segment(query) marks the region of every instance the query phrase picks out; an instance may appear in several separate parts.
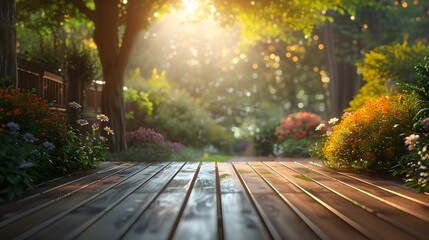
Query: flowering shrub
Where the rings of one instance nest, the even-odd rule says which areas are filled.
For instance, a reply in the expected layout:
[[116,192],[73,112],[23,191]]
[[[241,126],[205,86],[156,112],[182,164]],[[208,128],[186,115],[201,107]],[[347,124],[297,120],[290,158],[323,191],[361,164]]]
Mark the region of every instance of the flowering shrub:
[[308,112],[300,112],[288,115],[286,118],[281,119],[280,126],[275,127],[275,134],[277,138],[277,144],[274,145],[273,151],[274,155],[279,156],[309,156],[309,148],[311,144],[316,141],[317,138],[320,137],[322,131],[316,131],[317,126],[320,126],[324,124],[320,116],[316,114]]
[[281,119],[280,124],[275,130],[275,133],[278,137],[278,142],[282,142],[285,138],[302,139],[308,139],[306,138],[316,139],[320,134],[315,130],[318,125],[322,123],[322,120],[320,116],[316,114],[308,112],[299,112],[297,113],[288,115],[287,118]]
[[[75,102],[70,102],[68,105],[76,110],[78,119],[76,121],[78,128],[76,129],[69,127],[69,137],[67,145],[62,150],[62,154],[67,164],[67,168],[62,169],[65,173],[69,169],[73,169],[80,170],[94,168],[96,163],[102,160],[108,151],[107,140],[101,133],[100,126],[103,122],[108,122],[109,118],[103,114],[96,114],[96,122],[92,123],[90,131],[82,131],[83,126],[89,125],[89,121],[80,117],[80,110],[81,106]],[[114,134],[110,128],[106,126],[103,129],[107,135]]]
[[429,170],[428,172],[429,164],[429,117],[426,117],[415,125],[419,134],[414,133],[410,135],[405,138],[405,144],[410,152],[407,156],[403,159],[406,166],[401,166],[407,171],[403,171],[406,173],[406,185],[417,187],[417,190],[423,192],[429,192],[428,179],[429,181]]
[[48,141],[55,144],[57,147],[65,145],[68,133],[67,128],[66,119],[59,114],[59,112],[50,109],[48,104],[43,100],[39,98],[34,94],[28,92],[24,92],[19,89],[12,89],[10,90],[0,89],[0,130],[5,129],[7,123],[13,122],[19,125],[22,133],[31,133],[35,141],[40,142]]
[[[63,173],[95,167],[95,162],[101,159],[106,150],[105,142],[98,132],[98,125],[94,125],[91,134],[82,134],[76,129],[72,129],[58,111],[51,109],[46,102],[30,92],[25,92],[18,89],[0,89],[0,138],[1,142],[0,153],[0,198],[9,200],[22,194],[27,188],[52,176],[57,173]],[[80,119],[76,122],[81,126],[88,124],[86,120]],[[108,120],[107,116],[101,115],[100,121]],[[75,108],[81,107],[76,103],[69,105]],[[109,128],[104,128],[108,135],[112,133]]]
[[163,136],[159,133],[152,129],[144,128],[140,127],[138,130],[129,132],[126,133],[126,140],[128,145],[132,146],[133,144],[142,143],[150,143],[163,144],[165,140]]
[[341,122],[337,125],[333,127],[333,132],[328,136],[322,145],[324,157],[328,165],[336,167],[351,167],[366,168],[382,170],[389,170],[398,163],[399,159],[406,153],[406,149],[403,143],[402,133],[409,133],[412,128],[412,120],[415,113],[418,109],[415,96],[409,95],[396,95],[392,97],[383,97],[369,101],[357,110],[342,117]]
[[166,141],[164,144],[164,145],[173,150],[176,152],[180,152],[184,150],[185,148],[185,146],[183,144],[175,142]]
[[149,144],[154,145],[159,145],[175,151],[177,152],[181,151],[185,148],[183,144],[174,142],[166,141],[162,135],[154,130],[153,129],[145,128],[140,127],[140,128],[135,131],[128,132],[126,133],[127,143],[130,147],[135,146],[141,145],[140,146]]

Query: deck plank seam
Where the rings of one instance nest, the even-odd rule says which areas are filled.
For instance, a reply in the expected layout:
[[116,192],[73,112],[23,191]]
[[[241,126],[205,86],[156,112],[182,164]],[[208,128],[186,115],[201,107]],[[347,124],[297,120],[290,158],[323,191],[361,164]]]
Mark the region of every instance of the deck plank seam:
[[251,203],[262,223],[264,227],[267,231],[271,239],[277,240],[281,240],[282,239],[277,231],[273,225],[252,193],[249,187],[239,172],[234,163],[231,163],[235,172],[237,175],[246,193],[249,198]]

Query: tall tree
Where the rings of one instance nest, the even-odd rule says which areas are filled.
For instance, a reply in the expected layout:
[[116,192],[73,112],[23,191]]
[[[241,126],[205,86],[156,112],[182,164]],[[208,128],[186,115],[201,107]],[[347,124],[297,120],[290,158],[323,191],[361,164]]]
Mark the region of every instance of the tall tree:
[[12,86],[15,83],[17,76],[16,44],[15,15],[16,13],[15,0],[2,0],[0,3],[0,78],[5,78],[9,77],[12,82]]
[[[132,0],[128,1],[110,0],[93,0],[94,8],[90,8],[83,0],[65,0],[71,3],[77,8],[89,19],[93,22],[95,27],[93,35],[93,39],[97,46],[103,71],[103,77],[105,84],[103,88],[102,103],[102,111],[110,117],[110,124],[116,133],[112,137],[112,144],[114,152],[126,148],[125,135],[124,102],[123,93],[124,77],[124,73],[136,39],[140,30],[148,27],[150,16],[159,9],[167,1],[142,1]],[[120,37],[121,24],[124,24],[125,28],[121,39]]]

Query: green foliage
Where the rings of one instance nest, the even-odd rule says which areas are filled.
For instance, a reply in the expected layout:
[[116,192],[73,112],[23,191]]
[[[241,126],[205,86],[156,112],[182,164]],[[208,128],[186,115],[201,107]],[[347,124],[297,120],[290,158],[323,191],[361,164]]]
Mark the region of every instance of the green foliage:
[[81,81],[86,84],[90,84],[94,80],[100,75],[99,70],[99,64],[98,60],[94,54],[93,50],[86,47],[82,47],[78,48],[74,45],[67,49],[65,65],[67,70],[67,73],[71,81]]
[[32,176],[28,174],[26,169],[21,167],[24,161],[31,161],[35,154],[33,153],[34,149],[31,145],[20,139],[17,139],[6,130],[2,130],[0,133],[0,141],[2,144],[0,151],[0,200],[11,200],[22,195],[27,188],[32,188],[34,180]]
[[97,162],[102,161],[108,150],[108,146],[105,139],[100,137],[98,130],[92,129],[92,132],[84,133],[80,133],[75,129],[69,129],[69,136],[67,144],[59,150],[61,155],[63,158],[62,172],[68,172],[72,171],[81,170],[91,169],[96,166]]
[[412,134],[408,133],[405,139],[405,143],[408,147],[409,152],[402,157],[400,162],[395,169],[395,174],[403,176],[405,175],[405,181],[408,186],[414,187],[421,192],[429,192],[429,187],[428,183],[429,179],[429,175],[428,171],[429,167],[429,53],[425,58],[425,64],[420,64],[415,67],[419,76],[419,79],[415,85],[409,84],[404,84],[403,86],[405,91],[409,94],[416,94],[420,104],[420,109],[414,117],[412,122],[413,124],[413,129]]
[[[135,89],[129,88],[131,89],[127,89],[124,93],[124,99],[127,104],[128,109],[135,109],[137,105],[138,110],[144,114],[151,115],[152,115],[153,109],[153,102],[149,100],[149,95],[147,92],[139,91]],[[133,119],[135,115],[135,111],[131,110],[126,113],[127,119],[128,120],[129,120]]]
[[304,139],[285,138],[281,143],[275,144],[274,149],[274,154],[278,156],[287,157],[309,157],[310,155],[310,147],[315,143],[315,139],[303,138]]
[[419,107],[416,97],[412,95],[395,95],[391,97],[383,97],[368,101],[359,109],[351,113],[344,115],[340,123],[333,127],[333,132],[328,136],[323,144],[323,148],[324,158],[329,166],[336,167],[348,167],[367,168],[379,171],[389,172],[396,165],[401,157],[407,152],[403,141],[404,137],[412,131],[412,120]]
[[153,128],[160,133],[166,138],[171,141],[181,142],[186,145],[199,146],[203,146],[212,143],[218,146],[221,145],[226,145],[222,141],[226,131],[212,119],[211,114],[199,105],[200,104],[185,91],[181,90],[173,90],[164,101],[159,104],[153,116],[147,117],[146,119],[148,126]]
[[348,13],[353,14],[355,10],[358,6],[368,6],[375,5],[378,1],[349,1],[345,0],[328,2],[326,1],[303,0],[301,1],[287,1],[289,2],[280,1],[215,1],[216,9],[221,13],[218,17],[221,22],[225,25],[232,25],[237,22],[242,26],[242,38],[245,44],[253,44],[262,40],[279,38],[285,41],[291,40],[291,33],[298,31],[310,35],[315,26],[321,25],[327,21],[333,21],[327,11],[335,11],[341,14]]
[[275,130],[278,125],[278,121],[273,120],[259,126],[260,131],[255,133],[252,137],[253,141],[253,146],[255,154],[259,156],[267,156],[272,154],[274,147],[275,142],[276,144],[277,137],[275,133]]
[[366,54],[362,63],[358,63],[357,66],[363,77],[366,83],[350,103],[350,107],[347,111],[355,110],[360,107],[368,100],[384,96],[390,96],[400,91],[398,83],[408,83],[412,85],[416,83],[418,79],[417,75],[415,73],[414,68],[421,60],[426,52],[426,48],[422,43],[418,41],[410,47],[406,38],[402,44],[385,45],[378,47]]
[[[139,118],[145,115],[151,116],[153,112],[154,106],[159,104],[167,95],[171,88],[170,84],[166,81],[166,72],[164,71],[159,75],[156,69],[152,69],[152,76],[146,80],[141,77],[140,70],[141,69],[137,68],[135,70],[128,73],[126,77],[126,82],[127,88],[124,94],[124,99],[126,103],[127,112],[126,119],[131,120],[135,118]],[[135,125],[140,126],[141,124],[133,124],[132,121],[128,121],[129,128],[135,128]]]
[[423,59],[427,62],[423,65],[424,64],[418,64],[416,67],[416,71],[419,78],[417,82],[413,84],[406,83],[402,85],[404,87],[404,91],[410,94],[412,93],[416,94],[419,99],[424,102],[428,103],[429,101],[429,52]]

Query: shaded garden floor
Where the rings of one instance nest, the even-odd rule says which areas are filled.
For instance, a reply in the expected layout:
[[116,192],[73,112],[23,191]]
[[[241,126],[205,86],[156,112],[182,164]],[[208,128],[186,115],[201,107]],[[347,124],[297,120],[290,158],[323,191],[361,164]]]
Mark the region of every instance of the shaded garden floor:
[[0,236],[4,239],[152,239],[353,239],[426,239],[429,226],[429,196],[421,194],[392,182],[352,173],[338,172],[324,168],[308,159],[285,159],[240,157],[225,163],[171,162],[149,163],[102,163],[99,169],[90,173],[58,179],[38,187],[31,195],[14,203],[7,204],[0,207]]

